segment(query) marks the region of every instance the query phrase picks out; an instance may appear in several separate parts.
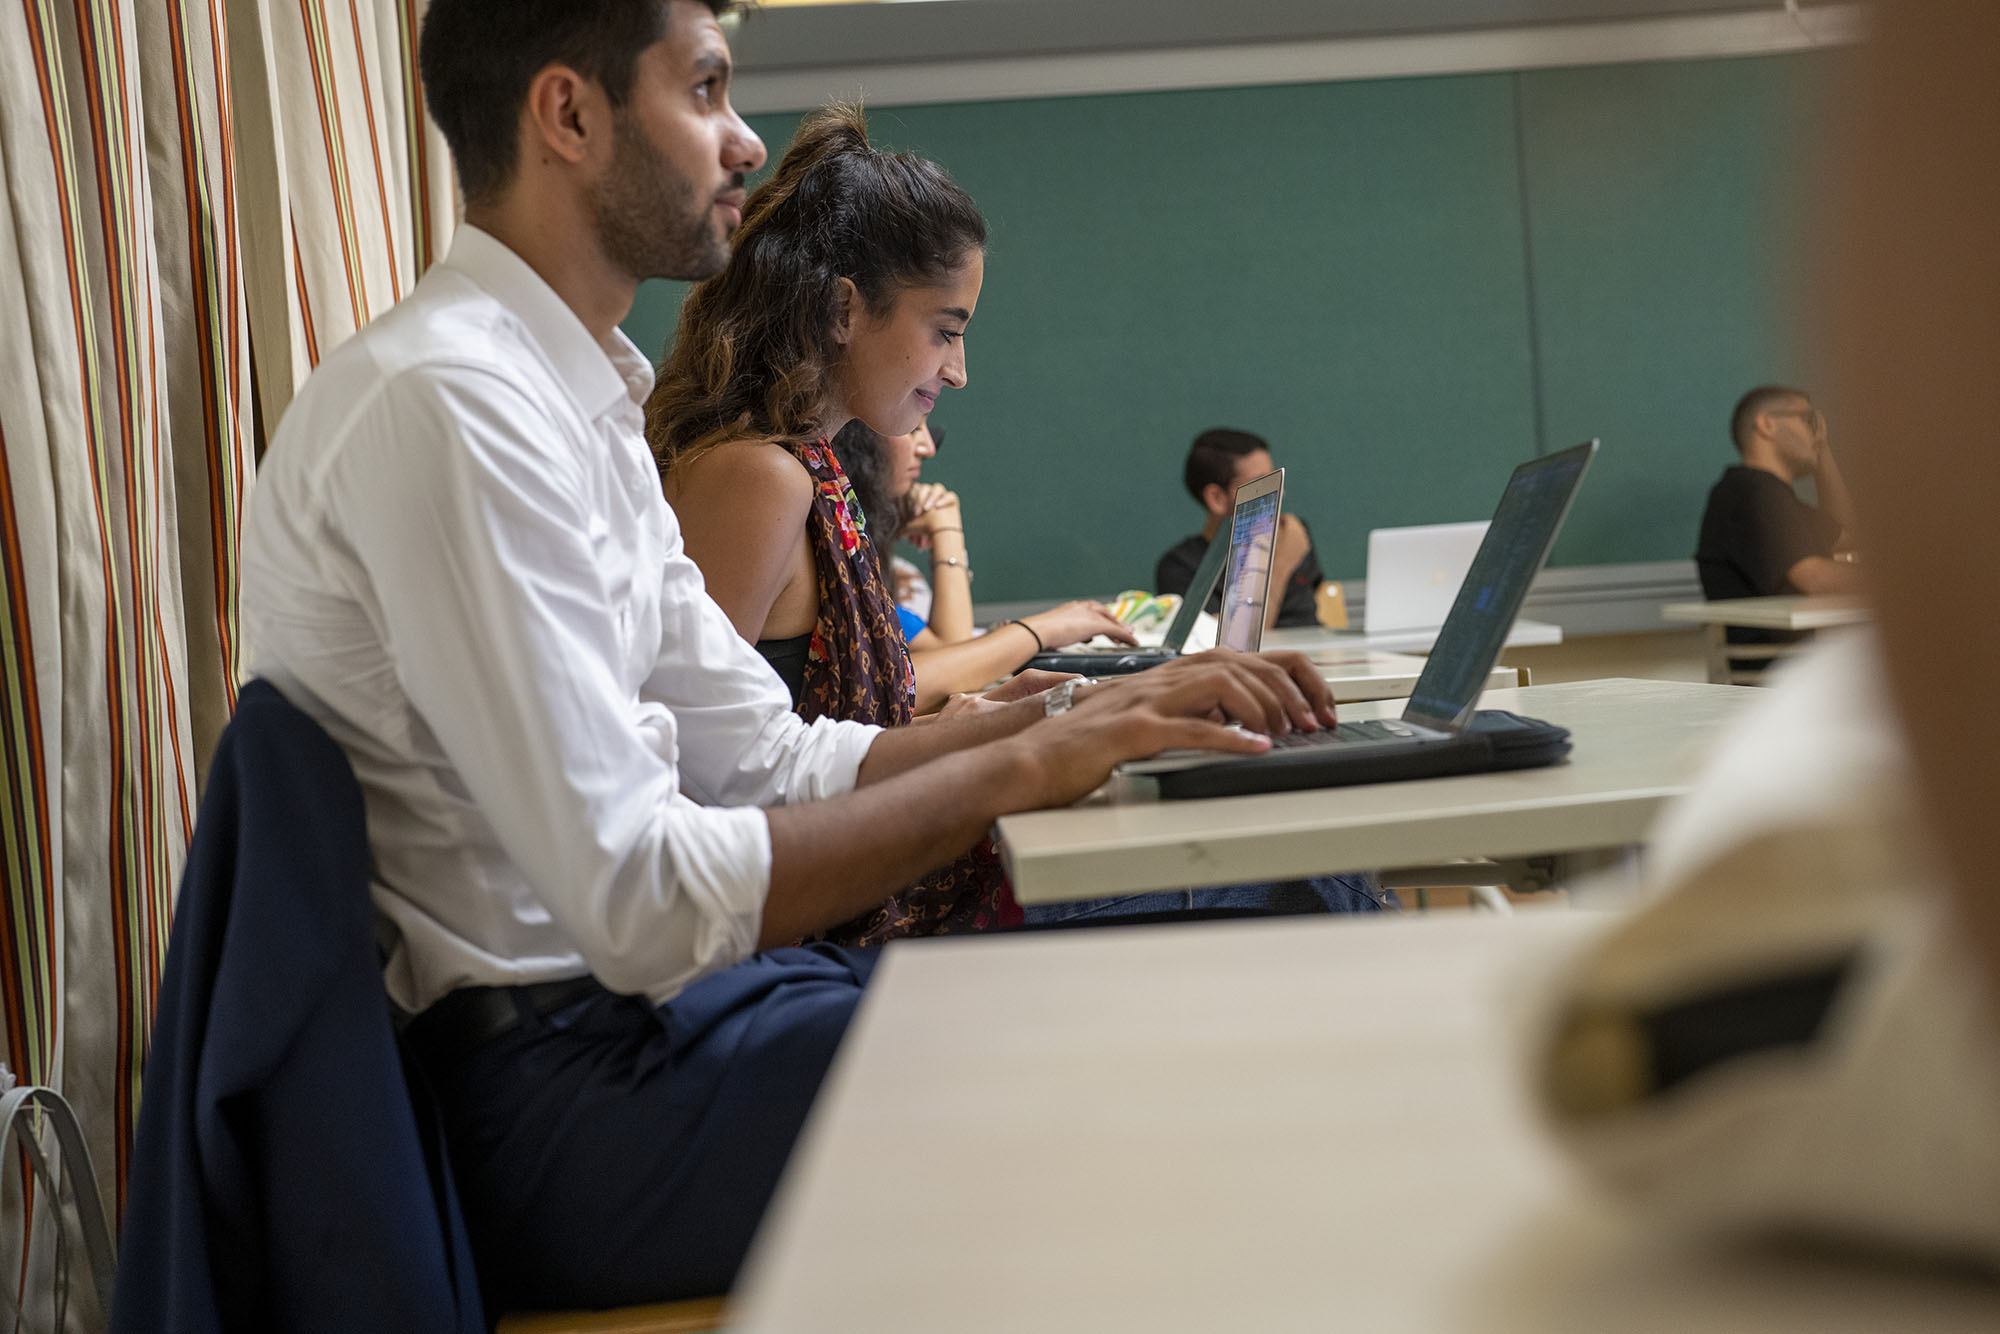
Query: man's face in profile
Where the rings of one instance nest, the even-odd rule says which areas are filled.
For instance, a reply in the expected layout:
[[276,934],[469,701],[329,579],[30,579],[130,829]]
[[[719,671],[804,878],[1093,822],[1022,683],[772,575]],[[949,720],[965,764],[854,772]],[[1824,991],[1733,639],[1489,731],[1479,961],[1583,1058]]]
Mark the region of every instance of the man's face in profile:
[[604,254],[635,280],[660,277],[696,282],[715,275],[728,263],[730,234],[741,221],[745,175],[764,164],[766,148],[728,102],[731,65],[727,42],[712,12],[693,0],[669,0],[667,35],[638,55],[628,102],[616,111],[613,159],[588,192],[587,201]]
[[1772,412],[1774,440],[1781,458],[1792,471],[1802,474],[1811,471],[1817,459],[1820,417],[1808,398],[1800,397],[1787,402]]
[[1268,450],[1258,449],[1234,459],[1231,478],[1226,488],[1226,494],[1219,495],[1214,488],[1205,488],[1205,502],[1211,513],[1219,517],[1232,512],[1237,491],[1243,485],[1275,470],[1276,465]]

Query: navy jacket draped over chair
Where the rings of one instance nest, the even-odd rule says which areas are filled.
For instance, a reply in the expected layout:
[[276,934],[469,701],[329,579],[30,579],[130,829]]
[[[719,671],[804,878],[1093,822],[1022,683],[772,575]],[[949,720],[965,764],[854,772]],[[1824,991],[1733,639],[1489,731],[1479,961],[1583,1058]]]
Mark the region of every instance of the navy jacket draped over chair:
[[121,1242],[113,1331],[476,1331],[484,1328],[476,1278],[433,1118],[412,1092],[395,1041],[367,902],[368,854],[362,798],[343,754],[317,725],[266,683],[246,686],[211,768],[175,915],[144,1090]]

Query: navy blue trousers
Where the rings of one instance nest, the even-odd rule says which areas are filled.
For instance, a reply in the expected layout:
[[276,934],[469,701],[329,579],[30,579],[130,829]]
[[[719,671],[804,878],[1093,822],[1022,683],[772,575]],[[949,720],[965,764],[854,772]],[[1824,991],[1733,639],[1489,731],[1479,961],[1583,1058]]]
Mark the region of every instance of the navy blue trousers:
[[[692,985],[662,1007],[603,991],[545,1016],[527,1015],[519,1028],[468,1051],[423,1053],[420,1062],[441,1112],[489,1312],[639,1304],[728,1292],[878,955],[876,951],[816,945],[767,951]],[[1305,911],[1362,910],[1378,906],[1363,884],[1330,877],[1311,886],[1237,887],[1250,902],[1197,902],[1197,908]],[[1151,905],[1141,896],[1083,907],[1077,926]],[[1160,907],[1186,908],[1177,894]]]
[[728,1292],[820,1083],[875,965],[877,952],[816,945],[768,951],[696,983],[657,1010],[640,999],[602,993],[536,1019],[469,1052],[426,1055],[422,1064],[440,1105],[489,1311],[627,1305]]

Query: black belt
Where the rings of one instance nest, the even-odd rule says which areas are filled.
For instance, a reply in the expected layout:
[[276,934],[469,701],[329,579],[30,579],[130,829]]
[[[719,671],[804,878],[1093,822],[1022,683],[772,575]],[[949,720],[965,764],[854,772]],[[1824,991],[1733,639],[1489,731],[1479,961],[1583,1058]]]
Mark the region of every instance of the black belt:
[[444,1056],[469,1052],[514,1030],[531,1018],[548,1015],[594,996],[613,995],[591,976],[544,983],[510,987],[463,987],[450,992],[415,1017],[404,1030],[404,1038],[425,1055]]

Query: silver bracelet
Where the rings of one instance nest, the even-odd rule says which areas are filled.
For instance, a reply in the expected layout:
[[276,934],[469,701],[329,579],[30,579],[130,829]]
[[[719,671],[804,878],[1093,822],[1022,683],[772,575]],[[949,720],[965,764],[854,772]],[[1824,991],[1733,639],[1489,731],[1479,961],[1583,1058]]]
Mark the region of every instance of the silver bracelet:
[[1095,677],[1077,676],[1064,680],[1044,693],[1043,699],[1044,717],[1053,717],[1066,712],[1072,708],[1076,691],[1097,684]]
[[969,584],[973,580],[974,575],[964,555],[946,557],[933,557],[933,573],[939,566],[950,567],[957,567],[963,569]]

